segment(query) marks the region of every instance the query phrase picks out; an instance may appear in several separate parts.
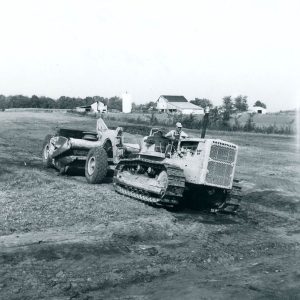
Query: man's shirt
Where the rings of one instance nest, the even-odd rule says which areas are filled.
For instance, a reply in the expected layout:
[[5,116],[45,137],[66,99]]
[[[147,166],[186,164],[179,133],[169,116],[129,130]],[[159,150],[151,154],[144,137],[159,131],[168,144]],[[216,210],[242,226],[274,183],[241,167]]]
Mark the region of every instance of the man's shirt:
[[183,131],[178,132],[177,130],[172,130],[168,132],[165,136],[166,137],[174,139],[186,138],[189,136]]

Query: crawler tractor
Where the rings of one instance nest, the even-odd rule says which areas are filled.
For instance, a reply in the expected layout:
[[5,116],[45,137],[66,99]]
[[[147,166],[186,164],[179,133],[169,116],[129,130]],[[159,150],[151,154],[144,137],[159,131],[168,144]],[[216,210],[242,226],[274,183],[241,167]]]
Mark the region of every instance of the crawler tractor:
[[234,144],[217,139],[204,139],[208,117],[207,113],[204,120],[205,125],[200,138],[186,138],[174,142],[165,137],[162,131],[157,129],[152,130],[149,137],[145,138],[140,152],[133,158],[121,159],[116,167],[114,177],[114,186],[116,191],[120,193],[140,200],[149,203],[166,206],[177,206],[181,204],[183,200],[190,201],[194,204],[200,203],[211,208],[212,211],[235,212],[239,206],[240,198],[240,188],[234,178],[235,168],[237,159],[238,147]]

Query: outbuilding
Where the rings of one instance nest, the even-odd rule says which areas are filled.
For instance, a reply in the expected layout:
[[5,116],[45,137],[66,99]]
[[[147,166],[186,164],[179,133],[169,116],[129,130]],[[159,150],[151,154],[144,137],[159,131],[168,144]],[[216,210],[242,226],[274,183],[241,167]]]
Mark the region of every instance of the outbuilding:
[[102,113],[106,113],[107,111],[107,106],[103,103],[101,101],[97,101],[93,103],[93,104],[85,106],[76,107],[76,111],[81,112],[87,112]]
[[266,114],[267,112],[266,108],[265,108],[258,106],[254,106],[250,108],[249,111],[253,113],[262,114]]

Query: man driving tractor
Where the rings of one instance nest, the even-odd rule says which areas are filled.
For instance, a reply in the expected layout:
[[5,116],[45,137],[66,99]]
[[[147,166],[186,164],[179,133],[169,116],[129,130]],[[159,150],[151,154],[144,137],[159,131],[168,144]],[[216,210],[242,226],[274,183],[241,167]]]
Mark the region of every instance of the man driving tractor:
[[169,131],[165,136],[173,141],[178,141],[183,138],[187,138],[189,136],[183,131],[182,130],[182,124],[179,122],[177,122],[176,125],[176,129],[174,130]]

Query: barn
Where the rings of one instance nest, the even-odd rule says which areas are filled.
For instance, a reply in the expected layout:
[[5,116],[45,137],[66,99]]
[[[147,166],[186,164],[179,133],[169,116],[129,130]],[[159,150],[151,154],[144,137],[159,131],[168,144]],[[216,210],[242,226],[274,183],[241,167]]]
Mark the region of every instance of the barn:
[[188,114],[195,114],[200,115],[204,114],[204,110],[200,107],[191,103],[183,96],[182,96],[161,95],[156,102],[156,107],[158,111],[162,112],[166,112]]

